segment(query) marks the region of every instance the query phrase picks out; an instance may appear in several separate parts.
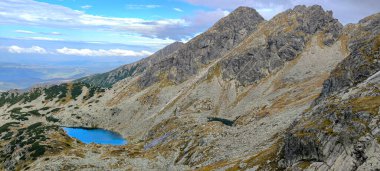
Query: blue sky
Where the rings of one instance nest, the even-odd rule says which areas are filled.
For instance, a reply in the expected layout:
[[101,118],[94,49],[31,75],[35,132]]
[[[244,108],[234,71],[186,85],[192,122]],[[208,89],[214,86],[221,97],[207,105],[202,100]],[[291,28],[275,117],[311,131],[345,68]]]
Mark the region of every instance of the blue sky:
[[[378,0],[290,0],[159,0],[30,0],[0,0],[0,66],[12,66],[34,68],[68,67],[81,68],[88,74],[106,71],[121,65],[133,62],[148,56],[163,47],[176,41],[186,42],[195,36],[205,31],[218,20],[228,14],[239,6],[248,6],[254,8],[267,20],[279,13],[300,4],[309,5],[317,4],[321,5],[327,10],[332,10],[335,16],[344,24],[357,22],[364,17],[380,11]],[[0,86],[2,81],[0,76]]]
[[[181,41],[185,42],[199,33],[204,31],[214,23],[215,21],[228,14],[228,10],[216,9],[204,6],[194,5],[185,1],[174,0],[158,1],[136,1],[114,0],[110,1],[96,0],[3,0],[0,3],[0,38],[7,40],[0,43],[0,55],[4,58],[11,53],[16,54],[38,54],[41,56],[67,55],[88,56],[115,56],[140,58],[145,57],[151,54],[164,46],[177,41]],[[109,44],[122,44],[126,46],[123,49],[110,47]],[[38,44],[26,46],[25,41],[30,42],[34,40],[38,40]],[[61,43],[61,47],[50,48],[53,40],[55,45]],[[98,46],[104,44],[104,49]],[[137,46],[146,48],[136,49]],[[206,21],[203,17],[207,17]]]

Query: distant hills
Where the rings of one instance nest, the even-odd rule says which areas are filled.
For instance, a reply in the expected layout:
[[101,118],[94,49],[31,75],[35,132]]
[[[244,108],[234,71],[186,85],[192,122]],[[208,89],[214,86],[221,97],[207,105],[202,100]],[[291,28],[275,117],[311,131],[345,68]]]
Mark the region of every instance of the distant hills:
[[4,91],[11,89],[24,89],[32,87],[38,84],[54,84],[62,82],[65,82],[86,76],[92,73],[92,72],[82,68],[63,67],[49,66],[29,65],[25,65],[10,63],[0,63],[0,90]]

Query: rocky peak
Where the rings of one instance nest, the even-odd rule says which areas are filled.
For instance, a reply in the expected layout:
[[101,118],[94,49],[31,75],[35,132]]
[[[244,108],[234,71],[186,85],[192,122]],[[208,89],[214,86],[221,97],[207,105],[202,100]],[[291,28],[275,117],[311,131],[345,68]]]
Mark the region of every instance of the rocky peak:
[[140,80],[140,87],[146,87],[151,85],[159,80],[159,76],[165,75],[167,79],[173,82],[178,83],[182,82],[191,76],[195,75],[201,67],[210,63],[216,59],[221,57],[227,52],[236,46],[245,38],[257,29],[258,25],[265,20],[253,9],[245,7],[240,7],[227,16],[223,18],[208,30],[187,43],[180,49],[155,65],[150,68]]
[[286,61],[293,60],[297,55],[301,53],[312,36],[319,34],[322,45],[330,45],[338,39],[341,33],[342,26],[337,20],[332,17],[332,12],[324,11],[322,7],[316,5],[311,7],[302,6],[298,6],[277,15],[267,22],[263,23],[258,31],[251,35],[248,40],[231,53],[232,56],[222,62],[222,69],[223,77],[228,80],[235,79],[242,85],[246,85],[254,83],[281,68]]
[[258,23],[264,21],[264,19],[255,9],[247,7],[239,7],[233,11],[227,16],[223,18],[213,25],[210,29],[211,30],[218,31],[222,31],[226,29],[232,29],[239,30],[243,28],[249,27],[252,23],[256,22]]
[[[338,29],[342,29],[342,25],[338,20],[333,17],[333,15],[332,11],[325,11],[321,6],[317,5],[309,6],[300,5],[295,7],[291,10],[284,12],[285,15],[291,16],[295,16],[297,21],[299,25],[298,29],[307,33],[311,34],[316,32],[320,30],[328,31],[328,33],[332,33]],[[332,36],[336,36],[338,35],[334,35]]]

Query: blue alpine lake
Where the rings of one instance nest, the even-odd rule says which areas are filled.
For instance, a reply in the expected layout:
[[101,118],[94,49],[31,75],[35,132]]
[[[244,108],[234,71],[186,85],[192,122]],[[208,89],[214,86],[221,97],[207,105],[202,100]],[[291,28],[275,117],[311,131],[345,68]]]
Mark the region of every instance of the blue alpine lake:
[[127,144],[127,140],[126,140],[119,134],[115,132],[109,131],[104,129],[96,128],[87,128],[67,127],[62,127],[65,131],[70,137],[75,138],[86,144],[93,143],[97,144],[110,145],[123,145]]

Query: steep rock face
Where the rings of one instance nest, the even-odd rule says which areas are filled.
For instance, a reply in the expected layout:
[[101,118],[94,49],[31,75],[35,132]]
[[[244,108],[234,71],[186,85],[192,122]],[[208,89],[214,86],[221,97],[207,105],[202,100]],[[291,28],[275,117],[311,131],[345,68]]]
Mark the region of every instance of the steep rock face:
[[289,134],[285,136],[284,143],[282,150],[282,160],[278,163],[283,167],[295,168],[308,162],[307,167],[312,169],[321,170],[374,170],[380,167],[379,156],[376,151],[380,149],[379,118],[380,97],[379,90],[380,83],[379,76],[380,67],[378,59],[379,57],[380,15],[378,14],[362,19],[357,25],[350,25],[345,28],[345,33],[348,33],[349,56],[342,61],[332,72],[330,77],[325,81],[321,96],[311,107],[309,111],[305,113],[305,117],[301,119],[290,129]]
[[325,81],[323,89],[321,96],[324,97],[341,89],[356,85],[369,77],[378,71],[380,67],[380,62],[379,60],[380,56],[379,52],[380,44],[380,14],[376,14],[365,18],[361,20],[358,25],[353,25],[347,26],[344,32],[345,35],[349,41],[348,47],[350,51],[350,55],[331,73],[331,77]]
[[372,79],[358,87],[353,87],[346,90],[348,92],[340,92],[326,100],[313,107],[312,111],[305,114],[307,117],[299,120],[295,126],[290,130],[288,135],[284,139],[284,145],[282,149],[282,160],[278,161],[281,167],[296,167],[301,163],[308,162],[308,167],[312,169],[323,170],[372,170],[380,167],[378,151],[380,147],[379,120],[379,108],[380,104],[379,83],[379,78],[377,75],[376,78]]
[[222,72],[224,79],[235,79],[244,85],[254,83],[283,66],[285,62],[293,60],[297,55],[301,53],[310,39],[310,36],[320,31],[322,44],[329,45],[336,41],[341,32],[342,26],[337,20],[333,18],[331,12],[326,12],[319,6],[313,6],[309,7],[303,6],[296,6],[293,10],[289,10],[278,15],[259,29],[258,33],[251,36],[249,39],[262,39],[262,41],[250,41],[257,44],[244,45],[237,53],[232,53],[230,58],[222,62]]
[[253,9],[245,7],[240,7],[227,16],[218,21],[215,25],[205,32],[191,40],[180,49],[171,55],[166,59],[161,61],[148,69],[139,82],[141,87],[147,87],[158,81],[161,73],[170,80],[176,83],[180,83],[187,79],[190,76],[197,74],[200,68],[226,53],[241,42],[244,38],[257,29],[258,24],[264,21],[263,17],[261,16]]
[[136,76],[142,73],[146,68],[150,67],[154,64],[155,64],[159,61],[164,59],[177,50],[181,48],[184,44],[181,42],[175,42],[171,44],[158,51],[152,55],[140,61],[130,64],[125,65],[108,72],[100,74],[94,74],[96,75],[86,77],[76,80],[76,82],[83,82],[88,83],[92,85],[103,87],[108,87],[108,88],[112,87],[112,85],[119,81],[128,77],[131,77]]

